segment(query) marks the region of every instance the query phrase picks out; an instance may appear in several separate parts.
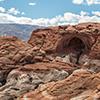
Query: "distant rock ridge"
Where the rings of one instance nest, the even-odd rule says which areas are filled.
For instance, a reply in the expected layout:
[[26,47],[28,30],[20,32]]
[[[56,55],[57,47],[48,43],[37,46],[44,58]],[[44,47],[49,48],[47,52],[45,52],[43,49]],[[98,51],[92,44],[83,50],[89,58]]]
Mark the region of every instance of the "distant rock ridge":
[[20,39],[14,36],[0,36],[0,100],[99,100],[100,98],[100,23],[80,23],[82,24],[74,25],[58,26],[54,27],[50,27],[41,29],[33,30],[32,34],[27,42]]
[[14,24],[7,23],[3,24],[0,24],[0,36],[15,36],[26,41],[27,41],[30,36],[32,31],[38,28],[43,28],[40,26],[34,25],[20,24]]

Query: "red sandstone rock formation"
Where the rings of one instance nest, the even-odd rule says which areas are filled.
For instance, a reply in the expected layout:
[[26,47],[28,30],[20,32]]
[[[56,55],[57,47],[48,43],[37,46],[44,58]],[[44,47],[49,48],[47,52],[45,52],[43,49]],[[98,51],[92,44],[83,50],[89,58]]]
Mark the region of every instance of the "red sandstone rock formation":
[[[6,94],[8,94],[10,95],[8,96],[14,99],[17,97],[21,97],[20,96],[28,91],[31,91],[36,89],[40,84],[44,84],[52,81],[56,81],[64,79],[67,77],[68,77],[69,73],[67,73],[73,70],[72,66],[67,65],[59,63],[38,63],[36,64],[29,64],[24,66],[20,66],[20,68],[12,70],[7,77],[6,81],[8,82],[3,86],[0,89],[0,99],[3,98],[4,100],[9,97],[6,96]],[[2,98],[1,96],[2,94]]]
[[82,23],[84,24],[80,24],[72,26],[70,25],[66,26],[50,27],[43,29],[38,29],[32,32],[32,34],[28,42],[28,43],[17,38],[18,37],[8,36],[0,37],[0,100],[55,100],[99,100],[100,98],[100,24],[98,23]]
[[[24,62],[24,59],[28,57],[28,56],[32,56],[31,55],[28,50],[30,50],[31,46],[30,45],[26,43],[21,40],[17,39],[19,38],[14,37],[10,37],[6,36],[8,37],[3,36],[5,37],[0,37],[0,59],[1,63],[7,64],[5,63],[9,64],[13,64],[20,63]],[[3,62],[3,61],[5,57],[5,62]],[[22,60],[23,58],[23,61]]]
[[0,84],[5,84],[6,80],[6,78],[8,74],[10,71],[19,67],[21,67],[21,65],[29,64],[34,63],[37,61],[41,61],[40,60],[42,61],[44,56],[44,52],[43,52],[38,49],[34,48],[29,44],[21,40],[16,37],[10,36],[4,36],[0,37],[0,82],[1,82]]
[[[74,71],[69,77],[64,80],[56,82],[52,82],[41,86],[36,90],[32,92],[30,92],[22,96],[21,100],[26,100],[24,99],[31,100],[40,100],[38,99],[43,100],[99,100],[100,98],[99,86],[100,84],[100,73],[96,74],[90,72],[85,70],[79,69],[81,70]],[[90,98],[92,99],[89,99]]]
[[38,54],[39,56],[39,52],[41,56],[42,54],[41,50],[40,52],[38,48],[34,48],[29,44],[17,38],[18,37],[8,36],[7,37],[5,36],[2,37],[0,37],[0,64],[2,63],[7,64],[5,63],[10,64],[14,64],[12,65],[21,64],[33,63],[34,61],[34,57]]
[[[34,31],[33,32],[31,36],[31,37],[28,42],[34,47],[35,46],[37,46],[44,50],[48,53],[68,53],[72,51],[73,52],[78,51],[75,49],[83,49],[83,53],[89,53],[93,45],[96,43],[97,39],[100,35],[100,24],[94,23],[83,23],[85,24],[80,24],[73,26],[65,26],[67,27],[63,26],[54,28],[51,27],[46,29],[38,29]],[[95,49],[95,46],[94,47]],[[98,51],[99,53],[99,50]]]

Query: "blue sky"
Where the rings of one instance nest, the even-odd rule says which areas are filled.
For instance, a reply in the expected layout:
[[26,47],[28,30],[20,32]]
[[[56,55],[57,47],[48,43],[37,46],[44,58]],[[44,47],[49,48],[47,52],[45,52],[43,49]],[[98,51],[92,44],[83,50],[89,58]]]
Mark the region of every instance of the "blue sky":
[[0,0],[0,23],[13,23],[30,24],[34,24],[47,26],[52,25],[57,25],[70,24],[74,24],[82,22],[86,22],[91,21],[96,22],[100,22],[100,0]]

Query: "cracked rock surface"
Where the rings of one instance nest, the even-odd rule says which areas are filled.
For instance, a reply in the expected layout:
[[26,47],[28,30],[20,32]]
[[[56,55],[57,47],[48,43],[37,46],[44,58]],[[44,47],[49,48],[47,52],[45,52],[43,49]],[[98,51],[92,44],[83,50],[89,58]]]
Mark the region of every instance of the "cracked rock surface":
[[100,23],[84,23],[76,25],[70,26],[71,25],[65,26],[50,27],[42,29],[38,29],[32,32],[32,34],[28,42],[23,41],[14,36],[1,36],[0,39],[0,100],[100,100]]

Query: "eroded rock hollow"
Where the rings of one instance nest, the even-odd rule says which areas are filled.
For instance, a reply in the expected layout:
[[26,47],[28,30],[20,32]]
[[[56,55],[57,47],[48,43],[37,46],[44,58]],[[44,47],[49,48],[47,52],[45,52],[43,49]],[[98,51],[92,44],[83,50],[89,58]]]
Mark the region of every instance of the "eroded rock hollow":
[[100,23],[81,23],[83,24],[74,25],[60,26],[54,27],[50,27],[42,29],[38,29],[32,32],[32,34],[27,42],[21,40],[16,37],[12,36],[1,36],[0,39],[0,100],[100,100]]

